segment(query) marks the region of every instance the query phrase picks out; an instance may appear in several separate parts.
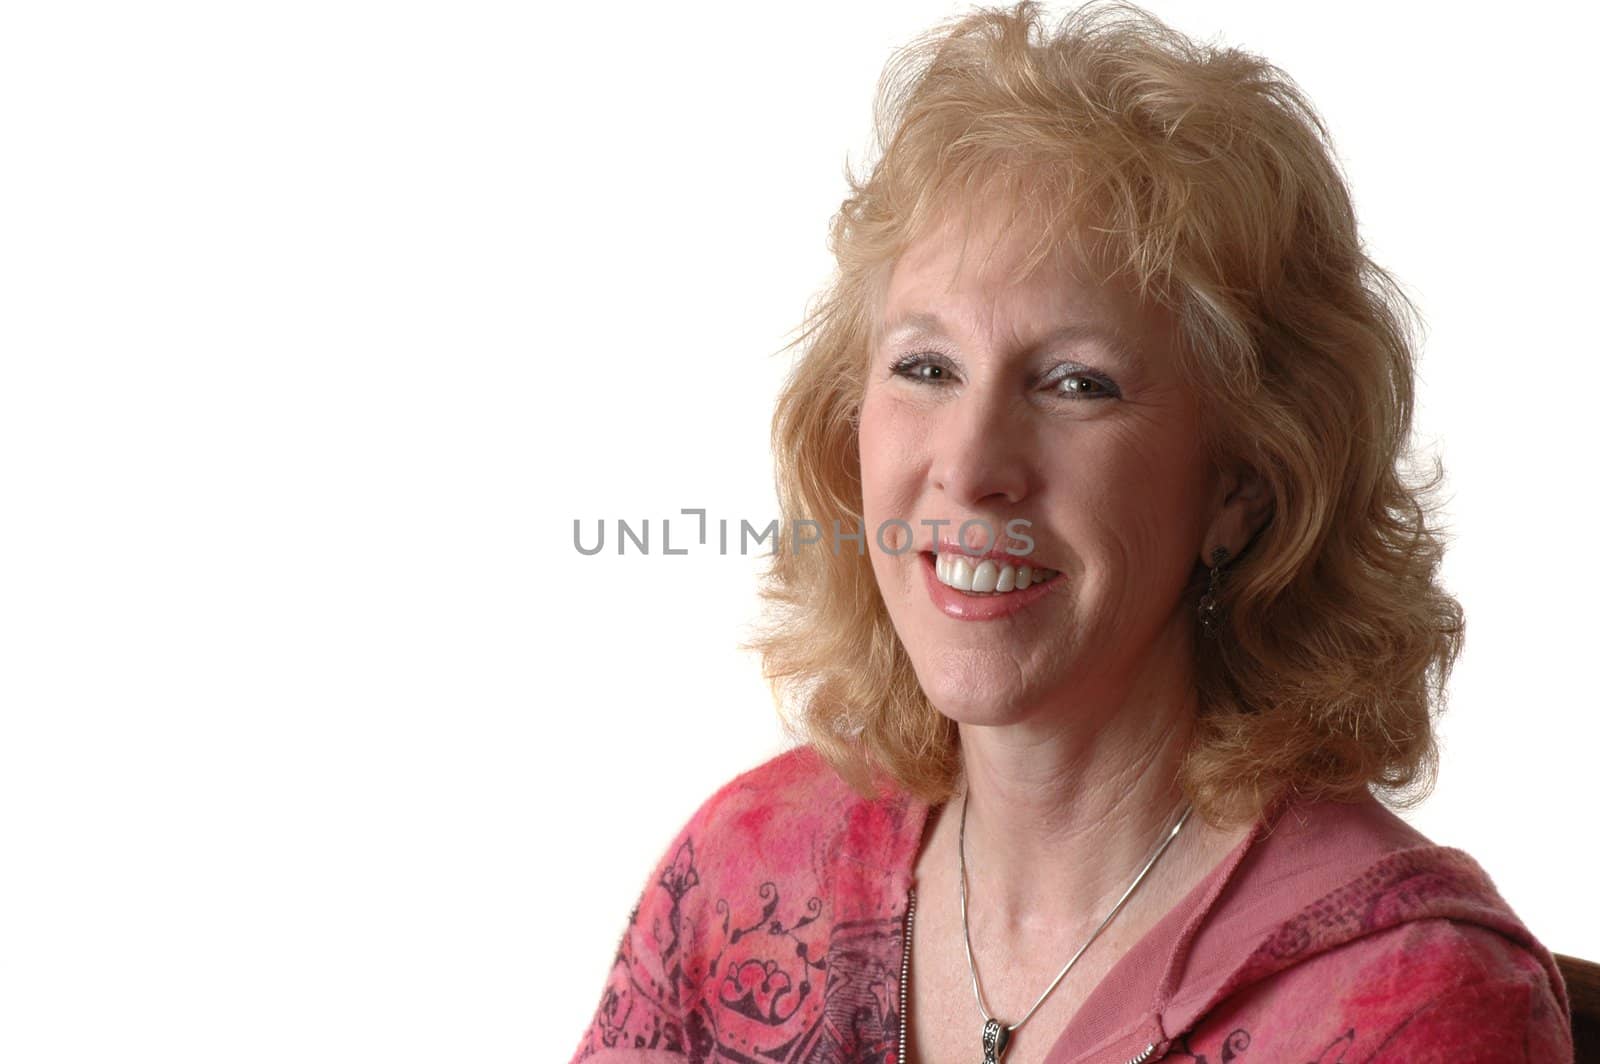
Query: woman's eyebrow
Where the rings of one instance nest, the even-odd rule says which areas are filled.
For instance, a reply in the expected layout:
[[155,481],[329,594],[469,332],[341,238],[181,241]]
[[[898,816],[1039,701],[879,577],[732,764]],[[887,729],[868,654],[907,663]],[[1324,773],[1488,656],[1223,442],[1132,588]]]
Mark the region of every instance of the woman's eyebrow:
[[885,326],[882,334],[886,342],[926,336],[946,336],[947,332],[940,318],[935,314],[924,312],[913,312],[901,316]]
[[[1135,349],[1118,331],[1089,322],[1074,322],[1058,326],[1042,336],[1029,347],[1036,350],[1060,343],[1082,340],[1096,340],[1113,356],[1125,360],[1134,360],[1137,356]],[[886,326],[882,335],[885,344],[928,337],[948,337],[949,333],[937,314],[928,312],[911,312],[897,318]]]

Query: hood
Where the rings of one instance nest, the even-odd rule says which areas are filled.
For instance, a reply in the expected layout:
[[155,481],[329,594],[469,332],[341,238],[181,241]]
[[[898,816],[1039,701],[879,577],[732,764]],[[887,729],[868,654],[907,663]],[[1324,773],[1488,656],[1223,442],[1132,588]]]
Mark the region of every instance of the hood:
[[[1564,1011],[1570,1007],[1555,958],[1518,918],[1479,863],[1461,849],[1435,845],[1376,799],[1351,804],[1327,802],[1279,806],[1252,837],[1253,843],[1220,878],[1209,919],[1200,927],[1197,913],[1173,954],[1156,1003],[1168,1031],[1182,1031],[1221,1000],[1310,958],[1413,920],[1442,919],[1477,925],[1510,940],[1540,961]],[[1257,943],[1241,960],[1239,943]],[[1249,889],[1251,880],[1269,889]]]
[[[1563,1012],[1570,1007],[1556,961],[1499,894],[1486,872],[1467,852],[1435,844],[1370,795],[1357,802],[1279,800],[1240,844],[1111,972],[1075,1016],[1057,1047],[1094,1046],[1089,1052],[1052,1052],[1048,1064],[1129,1059],[1147,1044],[1180,1037],[1227,998],[1263,986],[1279,973],[1346,945],[1414,921],[1441,919],[1485,928],[1525,951],[1542,966]],[[1148,999],[1152,982],[1156,989],[1150,1011],[1130,1029],[1128,997]]]

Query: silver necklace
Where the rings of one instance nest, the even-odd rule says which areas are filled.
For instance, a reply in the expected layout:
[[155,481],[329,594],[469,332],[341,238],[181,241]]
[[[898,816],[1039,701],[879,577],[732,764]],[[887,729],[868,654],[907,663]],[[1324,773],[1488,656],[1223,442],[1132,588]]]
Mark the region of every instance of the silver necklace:
[[1147,874],[1181,830],[1193,809],[1192,802],[1105,918],[1021,1019],[1008,1025],[993,1017],[985,1003],[973,954],[967,912],[967,877],[964,846],[964,839],[967,814],[967,797],[964,793],[958,845],[960,864],[961,909],[965,946],[976,1001],[984,1020],[982,1043],[985,1064],[998,1064],[1013,1034],[1032,1017],[1039,1007],[1059,985],[1077,961],[1121,909]]

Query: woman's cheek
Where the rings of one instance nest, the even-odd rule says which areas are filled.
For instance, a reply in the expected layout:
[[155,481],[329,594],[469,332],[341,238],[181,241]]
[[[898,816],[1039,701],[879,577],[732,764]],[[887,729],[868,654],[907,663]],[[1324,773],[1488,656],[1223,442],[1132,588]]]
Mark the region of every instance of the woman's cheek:
[[863,405],[860,427],[859,440],[865,502],[869,506],[875,501],[882,501],[896,492],[897,467],[902,464],[905,447],[903,415],[894,402],[870,393]]

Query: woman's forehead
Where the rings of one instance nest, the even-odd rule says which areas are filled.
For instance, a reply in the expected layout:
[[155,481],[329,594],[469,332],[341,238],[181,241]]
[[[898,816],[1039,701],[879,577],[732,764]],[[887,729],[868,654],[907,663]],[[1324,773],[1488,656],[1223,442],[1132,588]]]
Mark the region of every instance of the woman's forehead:
[[1001,192],[998,185],[992,194],[942,197],[920,223],[908,229],[882,281],[884,297],[911,272],[925,280],[930,271],[940,271],[952,278],[980,279],[1003,285],[1025,285],[1043,271],[1053,278],[1086,287],[1105,285],[1117,271],[1106,267],[1092,237],[1095,229],[1090,213],[1066,204]]
[[874,322],[879,339],[949,334],[961,315],[999,314],[1041,317],[1051,329],[1095,323],[1102,325],[1132,317],[1165,316],[1166,307],[1141,297],[1131,284],[1087,263],[1074,244],[1054,239],[1042,244],[1038,230],[993,211],[968,223],[956,218],[929,229],[907,245],[882,277]]

